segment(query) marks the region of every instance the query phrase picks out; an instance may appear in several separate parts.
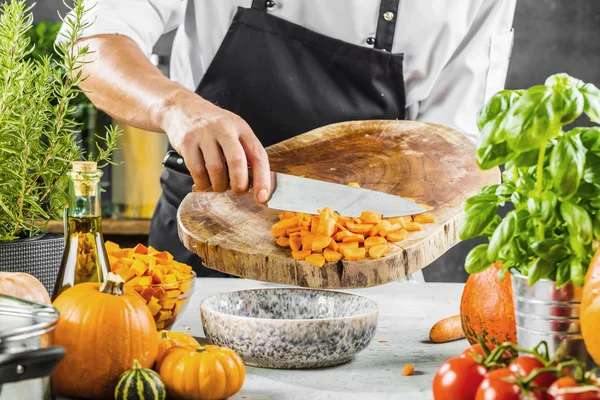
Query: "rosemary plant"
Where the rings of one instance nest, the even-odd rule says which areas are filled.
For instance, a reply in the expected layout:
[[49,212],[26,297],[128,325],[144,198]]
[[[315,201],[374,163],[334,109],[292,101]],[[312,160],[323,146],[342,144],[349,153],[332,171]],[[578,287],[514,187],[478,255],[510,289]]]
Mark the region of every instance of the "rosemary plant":
[[[34,49],[28,34],[33,24],[32,8],[26,5],[25,0],[11,0],[0,7],[0,242],[32,236],[44,229],[49,219],[56,217],[66,204],[66,174],[72,161],[80,160],[83,156],[81,147],[74,137],[79,127],[73,116],[77,110],[72,101],[83,92],[78,87],[84,78],[81,69],[89,52],[88,47],[81,47],[76,44],[89,24],[85,20],[84,0],[74,0],[69,14],[62,20],[66,27],[63,40],[55,44],[55,56],[47,55],[36,57],[29,56]],[[107,133],[93,161],[105,164],[116,147],[119,130],[107,127]]]

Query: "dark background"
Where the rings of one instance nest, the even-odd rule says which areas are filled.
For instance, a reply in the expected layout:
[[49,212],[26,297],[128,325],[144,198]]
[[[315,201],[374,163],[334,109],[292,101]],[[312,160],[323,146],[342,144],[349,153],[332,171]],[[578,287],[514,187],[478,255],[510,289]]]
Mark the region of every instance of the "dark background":
[[[514,24],[515,34],[515,42],[506,87],[511,89],[528,87],[542,83],[549,75],[559,72],[565,72],[583,80],[600,86],[600,0],[518,0]],[[464,282],[467,276],[462,267],[465,255],[474,243],[466,242],[458,245],[424,271],[427,280],[439,280]],[[61,0],[39,0],[34,10],[36,21],[43,19],[58,21],[57,9],[65,10]],[[169,55],[173,33],[164,36],[155,48],[155,53],[164,56]]]

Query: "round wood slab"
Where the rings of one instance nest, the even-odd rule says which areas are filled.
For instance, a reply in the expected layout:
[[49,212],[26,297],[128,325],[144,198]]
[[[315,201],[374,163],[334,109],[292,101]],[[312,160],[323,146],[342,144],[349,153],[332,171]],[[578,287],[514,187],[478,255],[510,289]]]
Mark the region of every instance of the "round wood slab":
[[463,202],[483,186],[500,182],[499,169],[480,171],[476,165],[474,145],[461,133],[442,126],[412,121],[352,121],[325,126],[269,147],[268,152],[272,170],[283,173],[339,183],[359,182],[362,187],[413,198],[418,202],[432,206],[436,223],[424,225],[422,232],[411,232],[410,238],[395,245],[396,249],[384,258],[328,263],[321,268],[292,258],[290,249],[277,246],[271,234],[271,226],[277,221],[280,212],[256,203],[251,194],[236,197],[230,193],[194,192],[187,195],[178,210],[179,237],[188,249],[199,256],[207,267],[230,274],[249,279],[314,288],[359,288],[384,284],[422,269],[459,242],[458,227],[463,214]]

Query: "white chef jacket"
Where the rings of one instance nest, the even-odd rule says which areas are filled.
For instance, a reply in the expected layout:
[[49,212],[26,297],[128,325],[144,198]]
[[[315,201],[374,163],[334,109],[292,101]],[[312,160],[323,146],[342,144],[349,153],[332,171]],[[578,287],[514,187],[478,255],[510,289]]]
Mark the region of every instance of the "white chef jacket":
[[[404,76],[406,92],[407,119],[437,123],[457,129],[475,141],[478,134],[475,121],[476,113],[493,94],[503,89],[513,44],[513,22],[516,0],[401,0],[398,13],[394,18],[396,24],[392,53],[404,53]],[[84,37],[102,34],[119,34],[127,36],[137,43],[149,58],[153,47],[162,34],[177,29],[171,56],[170,77],[190,90],[195,90],[216,53],[232,21],[238,6],[250,8],[252,0],[85,0],[87,7],[94,6],[87,15],[88,21],[95,21],[84,33]],[[275,0],[276,5],[266,11],[276,16],[328,36],[361,46],[371,47],[366,39],[375,36],[380,8],[380,0]]]

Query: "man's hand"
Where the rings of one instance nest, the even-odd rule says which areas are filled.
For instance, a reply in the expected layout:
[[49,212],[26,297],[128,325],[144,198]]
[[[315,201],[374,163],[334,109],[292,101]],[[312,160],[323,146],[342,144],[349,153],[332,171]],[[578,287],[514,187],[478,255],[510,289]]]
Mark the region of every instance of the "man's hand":
[[247,192],[249,183],[248,167],[251,168],[254,196],[258,202],[267,202],[270,188],[270,174],[267,153],[249,126],[242,118],[203,99],[195,94],[184,89],[166,102],[165,113],[161,124],[175,150],[184,158],[187,168],[191,173],[196,187],[202,190],[212,187],[214,191],[221,192],[226,191],[229,185],[234,193],[239,194]]
[[184,159],[197,187],[202,190],[212,186],[215,191],[223,192],[230,186],[235,194],[248,191],[248,166],[252,171],[254,198],[261,203],[267,201],[271,183],[268,159],[265,150],[248,125],[242,118],[203,99],[195,93],[168,79],[148,60],[135,42],[125,36],[108,34],[95,36],[80,40],[79,45],[89,45],[90,53],[83,67],[83,75],[88,77],[80,84],[94,105],[121,122],[138,128],[167,134],[173,147]]

